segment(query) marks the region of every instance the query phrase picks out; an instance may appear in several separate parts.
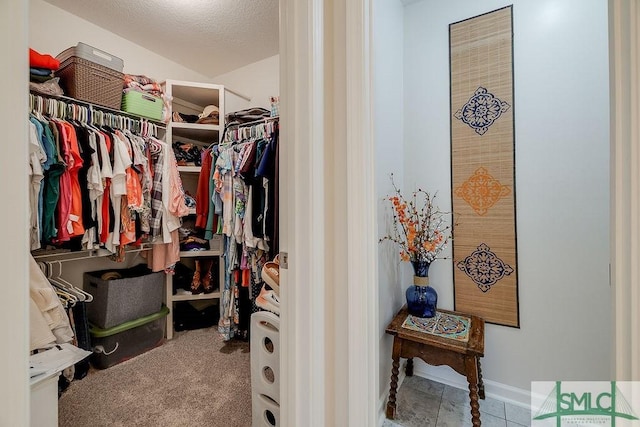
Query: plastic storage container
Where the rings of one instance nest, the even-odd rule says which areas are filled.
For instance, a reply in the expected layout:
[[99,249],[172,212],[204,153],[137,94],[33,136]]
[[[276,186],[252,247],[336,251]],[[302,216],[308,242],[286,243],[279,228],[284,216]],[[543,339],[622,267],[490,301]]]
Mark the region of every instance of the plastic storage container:
[[121,107],[123,111],[155,120],[161,120],[163,111],[163,102],[161,98],[137,91],[131,91],[124,94],[122,98],[122,103]]
[[106,52],[84,43],[80,42],[75,46],[68,48],[57,55],[56,57],[61,63],[72,57],[76,57],[84,59],[108,68],[116,71],[122,73],[124,69],[124,64],[122,59]]
[[92,326],[90,330],[93,353],[90,359],[93,366],[99,369],[105,369],[139,355],[162,344],[164,340],[166,322],[165,318],[169,312],[169,307],[163,306],[160,311],[107,329],[103,329]]
[[87,316],[89,323],[97,327],[106,329],[159,311],[162,307],[164,284],[165,277],[163,272],[153,272],[144,265],[140,265],[127,269],[118,269],[89,272],[84,273],[84,284],[83,289],[93,295],[94,299],[91,303],[87,304]]
[[120,109],[124,79],[124,64],[122,59],[106,52],[81,42],[75,46],[71,47],[58,54],[55,58],[60,61],[60,67],[54,74],[60,78],[60,83],[65,95],[88,102],[118,110]]

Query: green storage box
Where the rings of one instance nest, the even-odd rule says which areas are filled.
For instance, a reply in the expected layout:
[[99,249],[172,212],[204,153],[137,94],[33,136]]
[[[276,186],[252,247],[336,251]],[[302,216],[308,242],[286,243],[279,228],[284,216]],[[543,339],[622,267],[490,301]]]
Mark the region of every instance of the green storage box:
[[148,118],[154,120],[162,120],[163,102],[161,98],[137,91],[131,91],[124,94],[123,93],[121,109],[126,112]]
[[90,360],[93,366],[99,369],[105,369],[139,355],[162,344],[164,340],[166,320],[169,311],[169,307],[163,306],[160,311],[107,329],[102,329],[90,324],[91,344],[93,352]]

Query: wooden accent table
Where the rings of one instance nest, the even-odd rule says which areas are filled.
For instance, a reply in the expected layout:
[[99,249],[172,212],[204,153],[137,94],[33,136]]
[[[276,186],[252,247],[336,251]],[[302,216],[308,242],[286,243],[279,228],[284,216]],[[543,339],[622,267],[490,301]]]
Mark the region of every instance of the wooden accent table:
[[397,314],[386,329],[386,333],[394,336],[392,360],[393,359],[389,399],[386,408],[386,418],[394,419],[396,411],[396,397],[400,358],[408,358],[405,372],[407,376],[413,376],[413,358],[418,357],[430,365],[447,365],[466,377],[469,384],[469,392],[473,427],[477,427],[481,425],[478,399],[484,399],[485,395],[480,364],[480,358],[484,356],[484,320],[479,317],[459,312],[444,310],[437,311],[471,318],[469,336],[466,342],[401,327],[409,314],[405,305]]

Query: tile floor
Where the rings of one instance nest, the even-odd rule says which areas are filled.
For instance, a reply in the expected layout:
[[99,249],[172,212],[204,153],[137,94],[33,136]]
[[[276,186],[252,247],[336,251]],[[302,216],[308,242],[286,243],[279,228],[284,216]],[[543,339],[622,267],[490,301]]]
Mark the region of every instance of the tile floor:
[[[471,418],[468,391],[456,388],[416,376],[405,378],[398,392],[396,404],[397,408],[395,420],[385,420],[383,427],[464,427],[471,426]],[[488,397],[480,402],[481,423],[483,427],[515,427],[530,426],[530,410]]]

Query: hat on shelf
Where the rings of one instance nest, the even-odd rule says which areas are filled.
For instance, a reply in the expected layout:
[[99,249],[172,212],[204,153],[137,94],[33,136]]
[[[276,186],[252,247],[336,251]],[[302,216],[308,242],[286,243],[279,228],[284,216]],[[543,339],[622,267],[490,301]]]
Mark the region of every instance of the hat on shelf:
[[218,117],[219,115],[219,109],[217,106],[213,105],[207,105],[204,109],[202,113],[198,115],[199,118],[214,117]]
[[203,113],[199,114],[196,123],[201,124],[215,124],[215,125],[219,124],[219,108],[214,105],[209,105],[204,108]]

